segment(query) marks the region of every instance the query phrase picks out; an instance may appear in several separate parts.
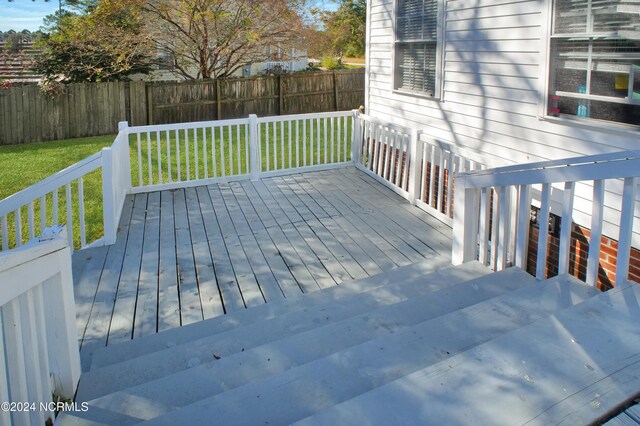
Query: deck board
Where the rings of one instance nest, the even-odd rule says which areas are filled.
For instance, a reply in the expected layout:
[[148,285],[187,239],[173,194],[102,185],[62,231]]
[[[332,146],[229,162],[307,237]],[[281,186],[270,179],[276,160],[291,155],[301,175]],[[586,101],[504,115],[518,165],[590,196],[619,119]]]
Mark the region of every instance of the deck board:
[[449,255],[451,248],[451,228],[410,205],[396,194],[354,168],[348,168],[264,179],[260,181],[243,181],[135,195],[127,197],[115,245],[79,252],[74,255],[74,273],[78,318],[78,333],[83,350],[133,338],[221,315],[225,313],[338,285],[342,282],[378,274],[397,267],[431,258],[437,254]]

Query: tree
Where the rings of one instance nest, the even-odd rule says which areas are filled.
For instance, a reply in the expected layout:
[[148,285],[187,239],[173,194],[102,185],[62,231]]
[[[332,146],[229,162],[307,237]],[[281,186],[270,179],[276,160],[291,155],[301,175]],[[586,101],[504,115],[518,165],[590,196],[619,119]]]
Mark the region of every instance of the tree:
[[269,60],[271,55],[269,47],[276,48],[280,46],[290,47],[301,40],[302,23],[299,12],[301,5],[300,0],[175,0],[170,2],[163,0],[147,0],[144,7],[146,13],[149,31],[160,50],[168,54],[177,73],[187,79],[205,79],[229,76],[242,66],[252,63]]
[[153,54],[153,42],[142,30],[142,11],[139,0],[100,0],[89,14],[67,14],[61,17],[58,27],[42,38],[40,45],[43,50],[36,61],[36,70],[45,75],[45,79],[56,79],[65,82],[88,82],[118,80],[135,73],[145,73],[150,71]]
[[339,7],[334,11],[324,11],[320,13],[326,39],[328,39],[331,51],[331,53],[341,56],[364,56],[365,52],[366,16],[366,0],[340,0]]

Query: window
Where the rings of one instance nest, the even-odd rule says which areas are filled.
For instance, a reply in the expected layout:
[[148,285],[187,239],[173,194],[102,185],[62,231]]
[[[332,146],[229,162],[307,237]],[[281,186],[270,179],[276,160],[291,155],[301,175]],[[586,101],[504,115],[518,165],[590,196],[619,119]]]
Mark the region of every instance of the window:
[[556,116],[574,116],[585,120],[596,119],[625,124],[640,125],[640,4],[635,0],[555,0],[551,40],[551,60],[548,114]]
[[437,98],[439,87],[439,72],[438,37],[439,33],[438,18],[439,14],[438,7],[439,0],[397,0],[396,9],[395,36],[395,61],[394,65],[395,71],[394,86],[395,90],[417,93]]

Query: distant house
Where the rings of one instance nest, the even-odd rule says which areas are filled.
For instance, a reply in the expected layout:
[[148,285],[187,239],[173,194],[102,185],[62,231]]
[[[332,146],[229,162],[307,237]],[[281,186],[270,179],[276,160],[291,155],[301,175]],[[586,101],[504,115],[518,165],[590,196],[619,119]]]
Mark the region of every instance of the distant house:
[[16,82],[31,82],[39,80],[40,76],[31,69],[32,64],[35,56],[38,52],[35,43],[38,33],[33,33],[27,30],[19,32],[11,30],[4,32],[0,32],[0,80],[10,80]]

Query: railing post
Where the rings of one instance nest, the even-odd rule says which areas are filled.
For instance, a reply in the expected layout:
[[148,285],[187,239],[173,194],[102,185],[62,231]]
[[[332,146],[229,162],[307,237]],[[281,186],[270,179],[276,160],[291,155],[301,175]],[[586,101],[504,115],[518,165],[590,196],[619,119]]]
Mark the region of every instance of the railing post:
[[409,160],[409,179],[408,183],[409,201],[411,204],[415,204],[419,197],[420,188],[421,184],[420,180],[422,173],[421,174],[422,156],[422,144],[419,139],[420,132],[416,129],[411,129],[410,141]]
[[102,187],[103,209],[104,239],[105,245],[115,244],[116,238],[117,225],[115,222],[116,214],[116,210],[114,195],[113,156],[112,148],[107,147],[102,149]]
[[467,177],[463,175],[455,176],[454,207],[452,257],[452,264],[457,265],[474,260],[477,258],[478,204],[479,198],[477,189],[468,187]]
[[352,111],[352,116],[353,120],[352,124],[353,128],[352,130],[351,153],[351,160],[355,165],[361,157],[360,153],[362,142],[361,130],[360,117],[360,111],[356,109]]
[[[70,249],[66,247],[58,252],[60,269],[60,273],[50,279],[49,285],[43,285],[44,299],[51,308],[46,310],[47,341],[49,342],[49,351],[50,369],[56,394],[67,399],[73,399],[81,373],[81,366],[77,335],[76,317]],[[58,238],[66,240],[66,227],[61,230]]]
[[259,130],[258,126],[257,115],[251,114],[249,117],[249,130],[250,150],[249,154],[250,158],[250,172],[251,180],[255,181],[259,180],[261,173],[260,142],[259,144]]

